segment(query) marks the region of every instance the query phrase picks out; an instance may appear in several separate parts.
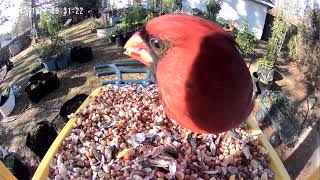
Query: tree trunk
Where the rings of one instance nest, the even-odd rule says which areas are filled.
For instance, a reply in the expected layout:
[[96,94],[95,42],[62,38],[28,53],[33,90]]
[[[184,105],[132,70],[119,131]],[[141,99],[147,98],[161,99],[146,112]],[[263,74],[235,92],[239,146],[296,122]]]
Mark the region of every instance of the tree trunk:
[[31,6],[32,14],[32,18],[30,19],[32,19],[31,23],[32,21],[32,26],[31,26],[34,30],[35,31],[36,39],[38,38],[39,30],[38,24],[37,21],[36,9],[35,4],[35,0],[31,0]]

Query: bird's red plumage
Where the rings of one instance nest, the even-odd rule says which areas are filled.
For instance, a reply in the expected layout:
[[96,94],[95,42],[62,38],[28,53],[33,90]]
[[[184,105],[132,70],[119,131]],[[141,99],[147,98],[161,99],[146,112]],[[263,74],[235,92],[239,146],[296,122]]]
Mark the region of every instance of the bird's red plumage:
[[196,132],[206,132],[215,133],[224,131],[232,128],[245,121],[252,108],[252,83],[250,74],[243,59],[239,54],[235,47],[235,43],[232,37],[219,27],[207,20],[193,16],[185,15],[164,15],[150,21],[146,26],[146,31],[150,34],[158,37],[166,41],[170,42],[170,47],[162,58],[159,60],[157,68],[157,82],[164,106],[169,116],[174,119],[181,125]]

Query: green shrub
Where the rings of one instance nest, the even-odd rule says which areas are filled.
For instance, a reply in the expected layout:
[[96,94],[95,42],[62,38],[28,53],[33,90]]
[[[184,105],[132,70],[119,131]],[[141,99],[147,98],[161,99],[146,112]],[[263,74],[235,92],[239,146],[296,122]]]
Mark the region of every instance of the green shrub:
[[63,38],[59,37],[55,39],[55,41],[44,43],[39,45],[38,51],[40,55],[39,57],[44,61],[48,61],[54,59],[58,57],[63,53],[66,48],[65,47],[65,42]]
[[218,14],[221,9],[221,4],[222,6],[221,0],[206,0],[206,4],[205,4],[207,12],[206,13],[206,17],[211,20],[215,22],[216,22],[216,19]]
[[134,5],[129,7],[121,12],[121,16],[120,14],[121,20],[120,27],[120,31],[124,32],[131,31],[135,30],[145,23],[146,11],[142,6],[140,3],[135,3]]
[[248,20],[245,20],[243,23],[241,31],[236,34],[236,41],[240,47],[242,51],[244,56],[248,56],[250,53],[254,52],[255,47],[255,43],[256,39],[255,36],[250,33],[249,28]]
[[273,68],[278,57],[281,49],[285,40],[285,37],[288,29],[288,25],[284,19],[284,18],[281,12],[275,19],[272,26],[272,33],[271,37],[268,41],[266,49],[266,53],[264,57],[262,59],[264,60],[259,61],[259,65],[260,65],[268,69]]
[[177,10],[181,10],[182,8],[182,0],[163,0],[162,2],[161,13],[172,13],[176,11]]
[[274,68],[274,62],[273,61],[269,61],[266,57],[265,55],[265,57],[258,59],[258,61],[259,65],[266,69],[270,70]]
[[104,29],[112,27],[106,23],[101,22],[97,20],[93,20],[90,24],[90,29],[94,30],[95,29]]
[[293,35],[290,39],[287,45],[288,49],[288,58],[291,60],[295,60],[297,55],[296,46],[298,37],[297,39],[297,35]]
[[39,27],[45,34],[47,36],[51,39],[53,39],[57,38],[60,30],[60,26],[57,19],[55,18],[54,14],[53,14],[49,12],[46,12],[41,15],[39,23]]

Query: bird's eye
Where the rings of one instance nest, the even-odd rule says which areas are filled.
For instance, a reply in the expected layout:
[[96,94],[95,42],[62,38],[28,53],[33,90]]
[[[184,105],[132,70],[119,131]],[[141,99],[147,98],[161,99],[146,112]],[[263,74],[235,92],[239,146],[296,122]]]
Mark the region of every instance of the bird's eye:
[[154,37],[150,38],[150,44],[153,50],[158,54],[162,53],[165,49],[165,45],[164,45],[163,41],[158,38]]

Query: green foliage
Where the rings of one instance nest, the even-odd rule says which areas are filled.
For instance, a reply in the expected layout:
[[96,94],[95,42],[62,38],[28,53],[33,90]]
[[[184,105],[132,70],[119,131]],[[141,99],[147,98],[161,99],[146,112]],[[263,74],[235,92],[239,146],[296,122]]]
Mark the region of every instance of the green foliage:
[[148,12],[146,17],[144,21],[145,23],[145,24],[155,17],[156,17],[155,13],[151,12]]
[[40,44],[39,48],[38,49],[40,56],[40,58],[44,61],[48,61],[54,59],[55,59],[60,56],[64,52],[65,48],[64,49],[65,43],[64,39],[63,39],[59,37],[60,38],[58,38],[51,42],[45,43]]
[[198,8],[194,8],[193,10],[192,8],[192,13],[193,15],[201,17],[206,18],[205,15],[206,14],[199,9]]
[[272,103],[275,104],[280,104],[280,103],[282,104],[289,103],[289,101],[286,97],[282,92],[270,92],[270,93],[269,97]]
[[58,37],[58,36],[60,30],[60,26],[56,18],[53,14],[49,12],[45,12],[45,13],[41,15],[39,23],[39,28],[52,40]]
[[269,61],[266,57],[265,55],[265,57],[258,59],[259,65],[265,68],[266,69],[270,70],[273,69],[274,65],[274,62],[273,61]]
[[220,0],[206,0],[206,11],[207,9],[206,16],[207,18],[215,22],[218,14],[221,9],[221,4],[222,4]]
[[217,16],[219,12],[221,9],[221,4],[222,6],[221,0],[206,0],[204,6],[205,4],[206,10],[205,12],[204,12],[197,8],[192,9],[192,13],[193,15],[208,19],[212,21],[217,23]]
[[243,22],[242,26],[242,30],[236,34],[236,41],[240,47],[242,51],[244,56],[247,56],[254,51],[255,47],[255,43],[256,39],[255,36],[254,36],[250,33],[249,28],[248,20],[247,19]]
[[274,65],[277,59],[285,39],[286,33],[288,29],[288,25],[285,21],[281,12],[280,15],[276,16],[275,20],[273,23],[272,29],[272,33],[271,37],[268,41],[266,49],[267,51],[264,57],[259,62],[260,65],[268,69],[269,68],[273,68]]
[[107,24],[99,21],[97,20],[93,20],[90,24],[90,29],[94,30],[95,29],[103,29],[110,28],[110,25]]
[[288,48],[288,56],[290,60],[294,60],[297,58],[296,55],[297,57],[296,43],[297,45],[298,35],[293,35],[290,39],[287,46]]
[[121,12],[121,18],[120,31],[124,32],[131,31],[135,30],[145,23],[146,11],[142,6],[140,3],[135,3],[134,5],[129,7]]
[[182,8],[182,0],[163,0],[162,3],[162,12],[160,13],[172,13],[176,11],[177,10],[181,10]]

